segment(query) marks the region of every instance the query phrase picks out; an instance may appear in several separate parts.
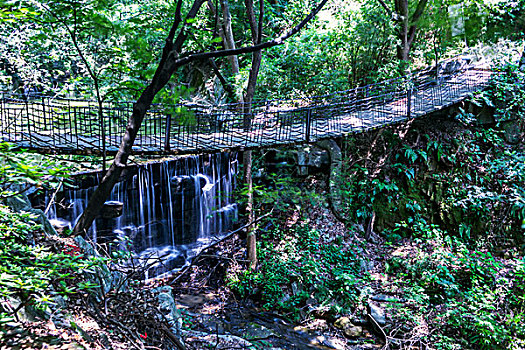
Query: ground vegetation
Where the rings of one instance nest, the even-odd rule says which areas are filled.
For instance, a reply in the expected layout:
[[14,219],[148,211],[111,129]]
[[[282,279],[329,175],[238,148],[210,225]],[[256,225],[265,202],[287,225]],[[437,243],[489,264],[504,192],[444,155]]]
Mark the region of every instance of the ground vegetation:
[[[28,204],[24,196],[43,188],[58,189],[79,157],[41,157],[0,143],[0,340],[9,347],[69,346],[83,348],[271,348],[305,348],[309,345],[337,348],[524,349],[525,239],[524,76],[519,63],[494,67],[500,73],[487,90],[473,96],[468,102],[439,114],[337,140],[342,154],[338,168],[325,164],[308,175],[298,174],[297,149],[246,153],[247,186],[239,191],[240,201],[248,197],[248,221],[252,222],[248,247],[235,235],[203,254],[183,274],[151,284],[143,282],[145,266],[130,266],[128,255],[109,246],[93,247],[67,232],[57,235]],[[8,94],[20,93],[27,99],[42,93],[81,98],[136,100],[125,140],[103,187],[80,231],[87,228],[127,161],[144,113],[153,102],[175,103],[183,99],[218,104],[228,101],[247,102],[257,98],[303,97],[350,89],[426,66],[439,67],[439,61],[477,43],[484,48],[501,39],[523,40],[524,1],[470,1],[459,4],[453,1],[385,2],[381,1],[325,2],[275,0],[266,2],[191,1],[85,1],[73,2],[51,1],[22,1],[3,4],[0,12],[1,84]],[[267,165],[270,152],[275,158]],[[332,212],[336,199],[337,215]]]

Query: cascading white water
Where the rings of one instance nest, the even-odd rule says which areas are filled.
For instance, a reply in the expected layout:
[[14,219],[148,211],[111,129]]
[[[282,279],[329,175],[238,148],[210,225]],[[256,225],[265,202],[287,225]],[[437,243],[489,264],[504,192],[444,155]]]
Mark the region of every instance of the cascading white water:
[[[116,185],[108,200],[123,203],[123,215],[114,219],[97,218],[88,234],[88,238],[99,244],[115,242],[120,249],[129,249],[140,261],[150,261],[152,266],[148,269],[146,278],[158,275],[184,265],[203,248],[232,228],[237,220],[237,205],[232,202],[232,192],[235,186],[235,176],[237,169],[236,154],[221,153],[209,155],[192,156],[160,163],[154,163],[138,166],[135,171],[128,171],[123,180]],[[71,228],[87,204],[88,199],[95,189],[95,186],[89,188],[68,190],[59,195],[48,214],[50,220],[67,221]]]

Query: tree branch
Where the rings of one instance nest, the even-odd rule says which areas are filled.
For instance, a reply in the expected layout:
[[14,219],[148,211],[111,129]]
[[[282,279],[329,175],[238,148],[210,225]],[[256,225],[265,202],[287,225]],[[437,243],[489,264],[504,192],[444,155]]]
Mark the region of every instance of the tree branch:
[[420,0],[418,3],[415,11],[411,17],[410,22],[410,23],[413,27],[417,21],[418,22],[424,11],[424,10],[426,7],[428,0]]
[[378,0],[378,1],[390,16],[392,15],[392,11],[389,7],[384,0]]
[[250,53],[273,47],[284,43],[284,41],[299,32],[311,19],[316,16],[326,3],[329,0],[322,0],[320,4],[306,17],[296,26],[286,33],[270,41],[255,45],[235,49],[214,51],[215,52],[205,52],[189,54],[174,61],[173,63],[177,68],[192,61],[200,59],[205,59]]
[[260,44],[262,41],[263,24],[264,12],[264,0],[259,0],[259,10],[258,29],[258,33],[257,42],[255,43]]
[[175,35],[176,30],[179,26],[181,21],[182,21],[181,11],[182,7],[182,0],[178,0],[175,12],[175,15],[174,22],[166,39],[167,43],[168,41],[172,43]]
[[253,0],[245,0],[245,5],[248,18],[248,21],[250,26],[250,30],[252,38],[252,43],[257,43],[258,39],[257,24],[255,20],[254,15]]

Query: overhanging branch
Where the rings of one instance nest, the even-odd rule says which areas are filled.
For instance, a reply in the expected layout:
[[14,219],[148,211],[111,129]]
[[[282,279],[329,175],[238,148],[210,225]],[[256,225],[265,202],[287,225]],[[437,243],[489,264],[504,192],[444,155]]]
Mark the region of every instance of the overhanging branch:
[[250,46],[227,50],[222,50],[210,52],[193,53],[177,59],[173,63],[173,65],[179,67],[195,60],[214,58],[250,53],[283,44],[285,40],[291,37],[297,33],[313,18],[314,18],[327,2],[329,0],[322,0],[320,4],[306,17],[296,26],[286,33],[270,41]]
[[378,1],[386,11],[390,17],[392,15],[392,11],[389,6],[388,6],[384,0],[378,0]]

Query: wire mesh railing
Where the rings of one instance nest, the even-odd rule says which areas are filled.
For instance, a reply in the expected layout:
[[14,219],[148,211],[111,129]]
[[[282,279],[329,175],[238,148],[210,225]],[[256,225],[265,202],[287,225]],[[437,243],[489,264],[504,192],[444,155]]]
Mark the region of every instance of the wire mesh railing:
[[[134,151],[142,153],[196,153],[231,149],[264,147],[277,145],[313,142],[320,139],[345,135],[395,123],[428,114],[459,102],[472,93],[486,87],[493,72],[475,67],[463,67],[455,71],[442,73],[438,76],[431,70],[349,90],[305,99],[291,99],[254,102],[250,104],[230,104],[215,106],[191,103],[182,103],[174,105],[153,105],[147,113],[134,144]],[[133,102],[112,102],[102,104],[101,114],[97,102],[42,96],[18,96],[3,94],[0,103],[0,138],[4,141],[13,142],[24,148],[39,150],[43,152],[93,154],[115,153],[120,145],[128,119],[133,109]]]

